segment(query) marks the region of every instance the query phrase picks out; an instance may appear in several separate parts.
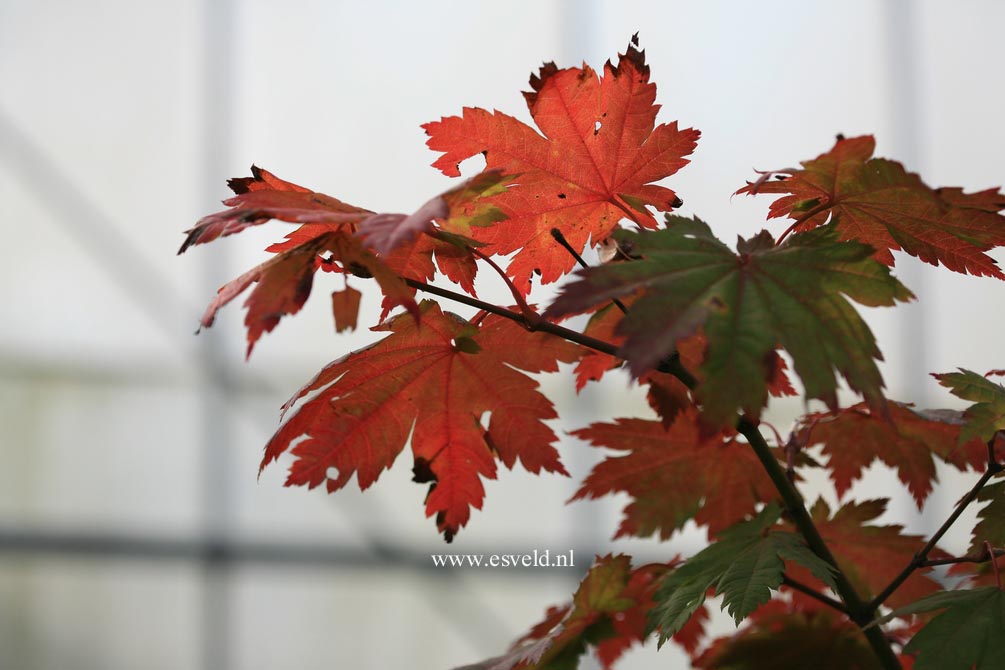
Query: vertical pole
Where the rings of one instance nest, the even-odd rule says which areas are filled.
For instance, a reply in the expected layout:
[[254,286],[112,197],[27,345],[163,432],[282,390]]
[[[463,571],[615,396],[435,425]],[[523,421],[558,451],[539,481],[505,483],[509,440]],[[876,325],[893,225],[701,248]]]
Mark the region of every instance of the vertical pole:
[[[891,138],[895,157],[905,164],[908,170],[924,174],[925,148],[923,144],[923,114],[920,78],[921,54],[918,43],[918,6],[911,0],[887,0],[883,7],[886,38],[890,109],[893,118]],[[913,402],[923,408],[931,405],[930,353],[932,348],[929,312],[927,274],[919,262],[901,264],[897,271],[898,276],[918,297],[918,302],[898,307],[899,347],[904,365],[899,381],[898,399]],[[945,491],[937,487],[929,499],[924,516],[924,527],[927,532],[934,532],[939,520],[933,516],[935,511],[945,509],[950,502]],[[911,516],[913,503],[905,502],[897,511]]]
[[[923,173],[924,151],[922,140],[921,95],[919,81],[919,51],[917,43],[917,8],[913,0],[887,0],[883,8],[885,24],[890,107],[893,119],[891,138],[895,155],[909,170]],[[929,379],[927,367],[930,346],[931,330],[927,328],[924,275],[915,263],[897,268],[902,280],[921,298],[918,303],[900,309],[900,348],[907,363],[900,380],[906,399],[923,405],[928,398]]]
[[[201,462],[202,477],[200,506],[207,549],[202,557],[201,642],[201,664],[204,670],[228,670],[232,665],[231,651],[233,646],[230,579],[233,565],[224,547],[231,517],[232,468],[230,461],[232,434],[227,400],[221,395],[233,386],[220,333],[208,328],[199,336],[199,351],[204,377],[201,386],[202,427]],[[235,10],[231,0],[205,0],[203,4],[202,95],[203,106],[200,144],[202,148],[202,170],[196,172],[200,201],[206,208],[219,201],[231,146],[229,130],[233,112],[232,95]],[[227,259],[224,248],[215,249],[212,258],[207,255],[203,270],[204,294],[211,297],[226,280]]]

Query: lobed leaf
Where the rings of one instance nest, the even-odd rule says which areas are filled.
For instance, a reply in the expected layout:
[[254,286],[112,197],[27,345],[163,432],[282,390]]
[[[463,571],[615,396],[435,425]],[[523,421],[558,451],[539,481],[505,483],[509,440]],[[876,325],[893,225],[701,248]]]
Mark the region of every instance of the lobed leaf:
[[703,420],[714,427],[734,422],[737,409],[756,419],[768,398],[768,380],[776,374],[771,364],[778,344],[788,351],[809,398],[820,398],[833,408],[837,406],[837,372],[877,410],[883,412],[882,380],[875,361],[882,358],[870,330],[848,301],[848,297],[866,306],[890,305],[913,298],[911,293],[871,256],[871,248],[857,243],[838,241],[835,229],[830,226],[793,236],[777,247],[768,232],[738,243],[738,253],[731,252],[701,220],[668,215],[665,231],[632,233],[619,230],[614,239],[640,256],[640,260],[581,270],[577,281],[567,285],[543,315],[553,318],[573,314],[618,297],[644,291],[621,322],[618,332],[626,338],[621,350],[634,376],[643,374],[673,352],[678,342],[702,328],[708,341],[708,353],[700,369],[702,379],[696,389],[703,406]]
[[681,412],[667,429],[661,422],[638,419],[618,419],[615,424],[597,423],[572,434],[597,446],[611,449],[622,455],[610,457],[595,466],[572,499],[595,498],[617,492],[629,493],[632,501],[623,511],[623,518],[615,537],[630,536],[646,537],[656,533],[665,541],[692,517],[698,525],[707,525],[710,535],[715,536],[754,512],[758,504],[775,499],[776,491],[749,446],[735,441],[732,436],[719,433],[703,436],[694,410]]
[[953,373],[932,374],[936,379],[958,397],[976,402],[966,410],[964,417],[966,421],[960,433],[960,444],[976,437],[985,442],[990,441],[998,430],[1005,430],[1005,388],[974,372],[960,368],[959,372]]
[[506,271],[518,287],[527,292],[531,275],[538,272],[543,283],[553,282],[574,267],[574,260],[552,238],[550,230],[557,227],[574,248],[582,249],[591,239],[598,244],[627,216],[650,228],[657,225],[647,207],[667,212],[681,202],[672,190],[653,183],[673,174],[689,162],[683,157],[693,152],[700,133],[693,129],[679,130],[676,122],[656,126],[656,86],[649,81],[649,69],[635,37],[616,65],[608,62],[601,78],[588,66],[560,69],[549,62],[531,80],[532,91],[523,94],[539,132],[509,115],[466,107],[461,116],[447,117],[423,126],[429,136],[428,147],[443,154],[432,164],[448,176],[459,176],[459,162],[482,153],[488,167],[517,177],[517,186],[492,199],[508,219],[505,223],[472,232],[491,254],[515,254]]
[[834,569],[806,548],[801,537],[793,533],[773,529],[780,516],[780,508],[771,503],[752,519],[736,525],[721,534],[719,540],[694,556],[664,578],[655,595],[656,605],[650,616],[650,625],[659,630],[659,644],[678,631],[702,604],[710,590],[723,597],[723,606],[738,624],[759,606],[768,601],[772,590],[777,590],[782,582],[786,559],[797,562],[832,587]]
[[772,203],[768,218],[787,216],[795,221],[792,230],[806,231],[829,222],[835,225],[842,240],[854,240],[873,246],[878,261],[893,265],[893,251],[902,250],[932,265],[942,265],[956,272],[1005,279],[996,261],[983,252],[1005,244],[1005,216],[999,214],[1005,207],[1005,195],[994,188],[968,195],[956,187],[931,189],[915,174],[907,172],[899,162],[872,157],[876,143],[871,135],[847,139],[840,138],[830,151],[802,164],[804,169],[779,171],[787,177],[781,180],[761,179],[740,189],[736,193],[762,193],[785,194]]
[[900,480],[910,491],[920,509],[930,493],[937,478],[934,455],[962,469],[986,461],[986,447],[976,439],[959,446],[960,426],[916,413],[910,407],[895,403],[889,403],[886,414],[876,414],[863,402],[836,413],[814,413],[801,418],[798,432],[799,442],[808,446],[821,442],[839,499],[843,498],[852,485],[874,461],[879,460],[896,470]]
[[[568,606],[550,608],[546,618],[516,642],[509,653],[455,670],[491,670],[576,668],[580,657],[593,645],[603,670],[609,670],[630,647],[643,641],[645,637],[646,614],[652,605],[652,595],[659,578],[667,571],[667,566],[654,564],[632,570],[628,556],[600,556],[582,581]],[[704,617],[698,616],[697,629],[679,642],[690,650],[694,649],[693,639],[701,634]]]
[[[535,348],[543,335],[523,331],[523,339],[502,350],[493,344],[491,336],[482,341],[482,328],[490,329],[495,319],[490,317],[481,328],[441,310],[434,302],[422,302],[420,322],[408,316],[397,317],[377,328],[391,334],[372,346],[331,363],[287,403],[285,410],[309,394],[314,394],[277,432],[267,444],[262,469],[289,449],[295,457],[286,484],[315,487],[325,482],[330,493],[343,487],[355,474],[361,489],[367,489],[393,462],[410,438],[417,483],[431,482],[426,502],[426,516],[436,516],[437,525],[448,541],[468,522],[471,507],[480,508],[485,493],[480,478],[495,478],[497,458],[510,469],[519,461],[531,473],[545,471],[567,474],[553,445],[556,436],[543,421],[556,417],[552,404],[537,391],[537,382],[515,368],[524,361],[508,349]],[[579,353],[571,344],[551,352],[560,359],[573,360]],[[527,366],[535,370],[553,366],[538,360]],[[492,413],[487,427],[481,424],[484,413]]]
[[998,670],[1005,666],[1005,593],[994,585],[977,589],[939,592],[897,609],[886,618],[945,609],[915,635],[905,648],[905,652],[916,655],[914,670]]

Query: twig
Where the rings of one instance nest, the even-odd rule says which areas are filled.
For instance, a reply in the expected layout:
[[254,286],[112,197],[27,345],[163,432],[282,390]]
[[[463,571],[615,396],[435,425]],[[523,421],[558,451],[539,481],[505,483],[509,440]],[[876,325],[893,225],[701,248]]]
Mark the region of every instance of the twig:
[[405,278],[406,284],[415,289],[479,309],[492,314],[515,321],[531,331],[547,332],[567,340],[609,355],[618,356],[619,347],[615,345],[558,325],[542,319],[532,319],[523,314],[454,291],[415,280]]
[[[589,266],[577,251],[570,244],[558,228],[552,228],[550,232],[552,236],[577,262],[581,267],[586,268]],[[623,314],[627,314],[627,307],[617,298],[613,298],[612,303],[618,307]]]
[[1005,549],[996,548],[992,548],[989,553],[985,551],[978,554],[970,554],[958,557],[953,557],[941,559],[928,559],[922,562],[922,567],[929,567],[967,563],[975,563],[977,564],[987,562],[992,559],[992,557],[996,558],[1005,555]]
[[867,605],[870,612],[875,612],[878,607],[909,578],[914,571],[923,566],[927,559],[928,555],[962,513],[976,498],[981,490],[995,473],[996,469],[989,467],[974,486],[957,506],[953,512],[919,552],[914,557],[902,571]]
[[[618,346],[581,333],[540,318],[529,318],[525,315],[467,295],[416,280],[405,278],[405,283],[412,288],[479,309],[513,321],[534,332],[546,332],[602,353],[617,357],[622,357]],[[657,371],[672,374],[693,390],[698,380],[679,362],[679,357],[675,354],[660,362],[656,368]]]
[[[736,424],[736,430],[745,436],[782,499],[791,519],[811,550],[835,569],[835,590],[846,606],[849,618],[860,627],[881,664],[887,670],[900,670],[901,666],[880,627],[865,628],[870,622],[876,606],[864,602],[841,570],[810,516],[798,491],[789,479],[755,424],[742,414]],[[523,324],[528,330],[547,332],[603,353],[620,357],[620,349],[613,345],[542,319],[530,319],[525,315],[452,291],[406,278],[406,283],[414,288],[481,309]],[[657,370],[671,374],[693,391],[697,385],[697,380],[680,362],[676,353],[660,363]]]
[[812,598],[840,612],[850,616],[848,610],[843,603],[809,587],[783,574],[783,584]]

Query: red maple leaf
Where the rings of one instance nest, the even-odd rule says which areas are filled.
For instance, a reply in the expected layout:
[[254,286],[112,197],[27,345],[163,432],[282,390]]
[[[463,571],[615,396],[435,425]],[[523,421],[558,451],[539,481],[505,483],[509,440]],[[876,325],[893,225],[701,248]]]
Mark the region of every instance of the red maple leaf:
[[[813,521],[837,560],[838,566],[860,594],[867,600],[879,594],[912,560],[925,544],[924,537],[904,533],[901,525],[876,526],[869,523],[885,512],[887,500],[881,499],[847,503],[832,514],[828,505],[820,498],[810,511]],[[929,569],[915,571],[883,604],[897,609],[942,588],[939,584],[926,574]],[[787,573],[801,583],[822,586],[807,570],[790,562],[787,566]],[[929,558],[942,558],[948,555],[936,548],[930,553]]]
[[[358,222],[372,215],[371,211],[348,204],[332,197],[283,180],[265,170],[253,165],[251,178],[231,178],[227,184],[237,195],[224,201],[229,209],[203,217],[193,228],[186,231],[187,236],[178,253],[182,253],[191,246],[210,242],[218,238],[238,233],[251,226],[259,225],[273,219],[277,219],[295,223],[332,224],[339,226]],[[325,225],[319,232],[331,231],[332,227]]]
[[[711,670],[790,670],[812,668],[816,670],[880,670],[881,666],[861,631],[854,623],[829,611],[815,608],[808,611],[803,609],[800,602],[791,602],[775,599],[759,608],[751,616],[749,622],[737,633],[715,639],[701,655],[693,660],[695,668]],[[899,656],[903,670],[910,670],[913,661],[910,656]]]
[[246,300],[247,356],[251,355],[255,344],[262,334],[272,331],[283,316],[298,313],[310,295],[314,275],[319,267],[373,277],[377,280],[385,296],[386,309],[398,305],[405,306],[415,317],[419,314],[413,298],[414,293],[398,275],[362,246],[359,240],[353,237],[349,231],[323,225],[319,226],[303,226],[287,235],[287,241],[270,246],[267,250],[277,255],[222,286],[207,308],[200,322],[202,327],[210,327],[220,309],[253,285],[253,289]]
[[[544,334],[523,332],[523,339],[511,339],[504,350],[491,346],[496,317],[487,317],[482,328],[441,310],[434,302],[423,302],[420,322],[404,314],[374,329],[392,333],[374,345],[329,364],[287,403],[285,410],[306,395],[316,393],[277,432],[268,443],[262,463],[263,468],[288,449],[295,457],[285,484],[315,487],[325,482],[330,493],[341,488],[355,475],[362,490],[374,483],[384,469],[389,468],[410,437],[417,482],[432,482],[426,501],[426,516],[434,516],[448,542],[468,520],[471,507],[481,508],[484,493],[481,478],[495,478],[497,458],[511,469],[518,460],[529,472],[547,471],[567,474],[553,446],[555,435],[543,422],[556,416],[551,403],[537,391],[537,382],[515,369],[522,361],[509,350],[536,347]],[[563,354],[569,361],[579,354],[572,348]],[[482,415],[492,413],[488,427],[482,426]],[[530,369],[541,369],[542,361],[536,360]],[[328,474],[333,467],[338,475]]]
[[656,126],[656,86],[649,81],[650,72],[635,37],[616,66],[608,61],[600,78],[591,67],[558,69],[553,63],[546,64],[531,80],[532,91],[523,94],[540,133],[509,115],[466,107],[460,117],[447,117],[423,126],[429,136],[428,147],[444,153],[433,165],[449,176],[459,176],[459,162],[482,153],[488,167],[516,177],[517,186],[492,199],[508,218],[505,223],[476,231],[475,238],[485,243],[488,253],[505,254],[517,252],[506,271],[521,289],[528,292],[530,275],[538,271],[544,283],[553,282],[572,268],[574,261],[555,241],[549,232],[557,227],[574,248],[582,249],[590,239],[599,244],[625,216],[650,229],[658,225],[646,206],[665,212],[681,204],[673,190],[653,184],[683,168],[701,133],[694,129],[679,130],[676,122]]
[[[196,244],[203,244],[273,219],[303,224],[286,236],[287,240],[267,248],[275,256],[221,287],[200,321],[203,327],[211,326],[218,310],[250,287],[256,285],[247,301],[248,356],[261,335],[272,330],[283,316],[298,312],[309,296],[317,268],[375,278],[384,294],[382,321],[394,306],[403,306],[417,316],[413,289],[406,286],[406,280],[428,281],[434,277],[436,268],[473,295],[476,264],[468,246],[478,244],[465,237],[471,227],[502,219],[502,215],[484,196],[503,191],[508,181],[499,171],[487,171],[433,198],[412,215],[376,213],[346,203],[279,178],[265,170],[252,165],[253,178],[234,178],[227,182],[237,195],[223,202],[230,208],[203,218],[189,231],[179,253]],[[344,306],[333,303],[348,324],[348,309],[358,311],[358,297],[348,293],[342,295],[356,301]]]
[[907,486],[920,509],[931,491],[936,475],[933,454],[964,470],[975,456],[979,465],[986,461],[986,446],[978,439],[957,447],[961,426],[930,419],[896,403],[888,404],[888,416],[874,414],[864,402],[836,413],[811,414],[801,419],[799,442],[808,445],[822,442],[839,500],[874,460],[879,460],[896,470],[901,481]]
[[[597,659],[604,670],[609,670],[629,648],[644,641],[647,635],[647,614],[653,606],[653,596],[660,579],[672,565],[650,564],[632,570],[629,557],[624,555],[599,557],[582,581],[569,604],[549,608],[544,619],[518,640],[507,654],[463,667],[456,670],[509,670],[551,667],[575,667],[575,662],[586,650],[587,643],[594,645]],[[694,652],[703,636],[709,612],[703,606],[673,639],[690,653]]]
[[357,325],[360,303],[362,295],[359,291],[348,285],[342,290],[337,290],[332,293],[332,308],[336,332],[342,332],[346,330],[354,330]]
[[572,433],[596,446],[612,449],[625,454],[606,459],[592,470],[573,499],[594,498],[616,492],[627,492],[633,500],[624,510],[624,517],[615,537],[628,536],[647,537],[657,532],[664,541],[692,517],[699,525],[706,525],[713,536],[755,512],[758,504],[772,500],[778,495],[750,447],[720,433],[704,438],[694,410],[680,412],[668,430],[661,422],[638,419],[619,419],[613,424],[599,423]]
[[888,265],[893,265],[892,251],[902,250],[930,264],[942,264],[952,271],[1005,279],[996,261],[983,252],[1005,244],[1005,217],[997,213],[1005,208],[1005,195],[994,188],[968,195],[956,187],[931,189],[915,174],[907,172],[899,162],[872,157],[876,143],[872,135],[847,139],[840,138],[830,151],[802,164],[803,170],[788,169],[776,173],[787,176],[781,180],[760,179],[736,191],[749,194],[764,193],[788,194],[772,202],[768,218],[787,216],[795,221],[790,230],[804,231],[835,220],[841,240],[853,239],[874,246],[876,259]]

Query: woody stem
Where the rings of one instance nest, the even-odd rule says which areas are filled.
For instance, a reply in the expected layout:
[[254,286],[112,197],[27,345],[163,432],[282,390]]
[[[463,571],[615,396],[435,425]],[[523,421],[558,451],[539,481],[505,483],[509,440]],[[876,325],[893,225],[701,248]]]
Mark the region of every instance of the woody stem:
[[981,490],[994,474],[1002,470],[1002,466],[992,460],[985,472],[974,486],[960,502],[952,513],[911,561],[868,605],[869,610],[874,612],[894,591],[902,585],[913,572],[924,565],[930,552],[934,549],[936,545],[964,511],[977,497]]
[[[736,429],[745,436],[781,497],[790,517],[812,551],[836,569],[835,584],[838,595],[845,604],[850,618],[861,628],[868,642],[885,670],[900,670],[901,666],[883,632],[877,627],[866,628],[876,607],[865,603],[840,569],[803,503],[801,496],[786,474],[755,424],[744,415],[738,418]],[[406,283],[411,287],[489,312],[522,324],[529,330],[547,332],[583,346],[614,356],[621,357],[619,347],[539,318],[531,320],[525,315],[452,291],[406,278]],[[671,356],[660,363],[657,369],[673,375],[690,389],[697,387],[697,380],[680,362],[678,358]]]

